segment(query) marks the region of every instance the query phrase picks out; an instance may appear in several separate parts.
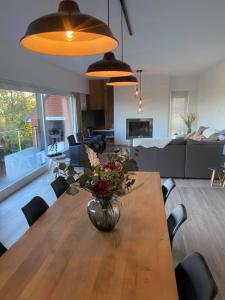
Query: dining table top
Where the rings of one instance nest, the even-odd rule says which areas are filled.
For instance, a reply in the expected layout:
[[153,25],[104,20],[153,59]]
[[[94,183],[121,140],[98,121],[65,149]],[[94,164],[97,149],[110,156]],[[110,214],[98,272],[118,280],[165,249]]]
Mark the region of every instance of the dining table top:
[[74,196],[63,194],[29,229],[0,259],[0,299],[59,300],[166,300],[178,300],[174,269],[170,243],[168,233],[164,203],[162,193],[159,173],[141,172],[136,172],[134,176],[136,180],[135,184],[127,194],[120,198],[121,206],[121,217],[113,232],[100,232],[92,224],[89,219],[86,208],[91,196],[87,191],[81,191]]

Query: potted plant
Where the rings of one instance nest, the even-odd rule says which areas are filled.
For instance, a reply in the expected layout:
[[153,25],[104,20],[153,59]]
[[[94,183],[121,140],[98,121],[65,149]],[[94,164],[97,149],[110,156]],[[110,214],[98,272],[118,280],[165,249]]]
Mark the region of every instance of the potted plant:
[[185,116],[181,116],[181,117],[183,120],[188,129],[187,132],[187,134],[191,133],[192,129],[192,125],[194,121],[195,121],[197,117],[196,118],[196,114],[192,113],[190,113]]
[[102,231],[112,231],[120,218],[120,206],[117,198],[122,195],[134,184],[135,180],[132,175],[128,172],[127,165],[128,156],[126,152],[124,153],[120,152],[112,153],[109,155],[107,163],[101,164],[96,153],[92,149],[85,145],[86,150],[90,164],[89,167],[84,168],[84,173],[80,176],[78,180],[80,187],[88,191],[92,194],[92,198],[87,205],[87,209],[90,220],[96,228]]

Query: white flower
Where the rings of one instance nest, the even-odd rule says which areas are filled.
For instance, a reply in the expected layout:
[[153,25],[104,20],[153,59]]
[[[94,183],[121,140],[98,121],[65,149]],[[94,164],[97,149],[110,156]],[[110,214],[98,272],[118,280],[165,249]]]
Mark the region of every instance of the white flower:
[[89,147],[86,145],[85,144],[87,154],[88,156],[88,158],[92,167],[96,167],[100,166],[100,162],[98,158],[96,153]]

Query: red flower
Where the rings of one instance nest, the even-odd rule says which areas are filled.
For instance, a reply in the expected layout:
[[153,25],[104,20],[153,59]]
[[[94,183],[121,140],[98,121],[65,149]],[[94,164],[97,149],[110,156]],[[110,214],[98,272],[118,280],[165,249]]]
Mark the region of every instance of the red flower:
[[109,185],[107,181],[105,180],[100,180],[96,186],[95,186],[93,190],[96,196],[99,197],[103,197],[107,196],[108,189]]
[[113,163],[108,163],[104,164],[103,168],[106,169],[114,170],[115,168],[115,164]]

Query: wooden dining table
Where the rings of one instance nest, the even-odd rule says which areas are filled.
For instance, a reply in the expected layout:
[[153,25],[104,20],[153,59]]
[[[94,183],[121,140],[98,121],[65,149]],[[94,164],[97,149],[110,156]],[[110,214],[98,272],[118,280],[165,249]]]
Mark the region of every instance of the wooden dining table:
[[178,300],[172,256],[167,227],[164,204],[161,190],[160,177],[158,173],[138,172],[134,174],[136,182],[130,191],[124,196],[120,198],[121,206],[121,217],[114,231],[106,233],[98,231],[89,220],[86,207],[91,195],[85,191],[81,191],[74,196],[63,194],[32,226],[0,259],[0,299],[59,300],[151,300]]

